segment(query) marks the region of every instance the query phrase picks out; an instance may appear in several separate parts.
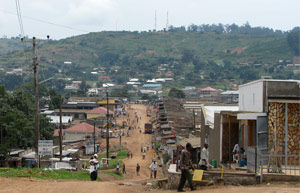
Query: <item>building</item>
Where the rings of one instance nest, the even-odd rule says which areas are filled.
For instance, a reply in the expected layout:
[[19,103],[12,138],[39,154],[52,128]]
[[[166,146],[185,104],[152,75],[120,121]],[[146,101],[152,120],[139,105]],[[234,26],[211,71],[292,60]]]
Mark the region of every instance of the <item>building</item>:
[[217,95],[218,94],[218,90],[215,89],[211,87],[205,87],[207,88],[202,88],[198,89],[200,95]]
[[[96,108],[86,112],[87,118],[88,119],[92,119],[102,117],[106,117],[107,113],[107,108],[101,107],[97,107],[99,108]],[[109,110],[109,112],[108,110],[109,115],[113,116],[114,112]]]
[[[87,123],[81,123],[79,124],[74,126],[67,129],[62,130],[63,140],[83,140],[92,138],[94,134],[94,130],[96,134],[96,137],[99,137],[101,133],[100,134],[101,130],[97,127],[94,127],[94,126]],[[54,136],[56,137],[59,136],[59,129],[56,129],[54,132]]]
[[202,105],[201,118],[201,131],[200,135],[202,148],[205,142],[209,145],[209,161],[214,159],[218,162],[223,162],[230,161],[231,152],[235,144],[238,144],[239,139],[238,131],[239,133],[239,123],[237,119],[238,106],[234,106]]
[[240,122],[241,134],[241,138],[240,145],[249,150],[257,148],[258,153],[276,156],[282,160],[282,164],[299,164],[299,156],[298,158],[292,155],[300,155],[300,80],[284,80],[262,79],[239,86],[239,110],[245,112],[239,113],[237,117]]

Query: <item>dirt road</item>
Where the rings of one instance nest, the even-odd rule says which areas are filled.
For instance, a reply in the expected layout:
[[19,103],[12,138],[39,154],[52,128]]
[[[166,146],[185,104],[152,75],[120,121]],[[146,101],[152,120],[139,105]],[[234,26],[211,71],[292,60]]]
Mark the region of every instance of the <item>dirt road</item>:
[[[134,193],[149,192],[150,190],[154,193],[169,193],[176,192],[176,190],[153,190],[149,187],[142,185],[142,183],[150,179],[150,175],[149,166],[153,157],[153,151],[150,145],[150,149],[146,154],[146,159],[142,160],[141,145],[147,145],[147,143],[151,144],[152,135],[140,133],[137,127],[144,128],[144,123],[149,121],[149,117],[146,116],[146,111],[147,107],[143,105],[136,105],[134,104],[127,108],[130,114],[127,116],[117,118],[117,122],[121,123],[125,120],[130,119],[132,127],[136,127],[136,129],[130,130],[130,137],[122,137],[122,143],[126,142],[127,148],[133,152],[133,158],[124,159],[126,166],[127,173],[125,174],[123,179],[113,179],[100,173],[100,177],[102,175],[102,182],[81,181],[73,180],[61,180],[57,181],[51,180],[51,181],[35,179],[13,178],[0,178],[0,193],[87,193]],[[299,186],[282,184],[266,186],[268,185],[251,186],[230,186],[218,187],[216,186],[203,188],[199,188],[194,193],[220,193],[218,192],[227,193],[250,193],[254,192],[269,193],[299,193]],[[135,171],[137,162],[141,165],[141,172],[140,176],[137,176]],[[115,138],[110,140],[112,145],[119,145],[119,138]],[[135,118],[135,111],[137,115],[142,118],[137,121]],[[158,177],[162,177],[162,175],[158,170]]]
[[[17,178],[19,179],[7,178],[0,178],[0,193],[136,193],[149,192],[151,189],[151,193],[173,193],[177,190],[153,190],[148,187],[138,184],[130,183],[122,185],[116,182],[102,182],[80,181],[50,181],[34,179],[25,179]],[[268,185],[249,186],[231,186],[215,187],[197,188],[197,190],[192,192],[199,193],[254,193],[258,192],[263,193],[299,193],[299,186],[294,185],[278,184],[267,186]]]
[[[130,118],[130,124],[131,128],[136,128],[129,131],[129,137],[122,137],[122,144],[126,144],[128,150],[133,153],[133,158],[125,159],[123,160],[126,166],[126,174],[124,175],[124,179],[129,180],[145,180],[150,178],[150,172],[149,167],[152,161],[154,152],[151,147],[152,138],[152,134],[144,134],[144,123],[149,122],[149,118],[146,113],[147,107],[143,105],[137,104],[132,104],[125,108],[129,112],[129,116],[122,116],[117,119],[117,122],[120,124]],[[141,146],[145,147],[148,143],[150,149],[146,151],[146,157],[143,161],[142,157]],[[136,166],[138,162],[141,167],[140,177],[136,175]],[[117,139],[113,139],[112,142],[113,143],[119,144],[119,138]],[[142,128],[141,134],[138,127]],[[162,176],[161,175],[158,170],[158,176]],[[138,118],[137,120],[136,115]]]

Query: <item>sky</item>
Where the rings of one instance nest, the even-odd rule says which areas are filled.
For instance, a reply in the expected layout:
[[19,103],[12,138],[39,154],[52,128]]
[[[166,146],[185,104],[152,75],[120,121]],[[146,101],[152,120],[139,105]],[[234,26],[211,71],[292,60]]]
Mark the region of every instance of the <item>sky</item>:
[[[300,0],[19,0],[20,7],[24,32],[29,37],[46,38],[47,34],[53,39],[60,39],[87,33],[91,32],[108,31],[146,31],[155,29],[155,14],[156,16],[156,29],[160,30],[166,27],[168,17],[168,24],[175,26],[188,26],[192,24],[200,25],[203,24],[230,24],[234,23],[240,25],[249,22],[251,26],[262,26],[286,31],[300,25],[300,16],[299,12],[300,4]],[[15,0],[0,0],[0,37],[7,36],[7,37],[18,36],[21,32],[17,12]]]

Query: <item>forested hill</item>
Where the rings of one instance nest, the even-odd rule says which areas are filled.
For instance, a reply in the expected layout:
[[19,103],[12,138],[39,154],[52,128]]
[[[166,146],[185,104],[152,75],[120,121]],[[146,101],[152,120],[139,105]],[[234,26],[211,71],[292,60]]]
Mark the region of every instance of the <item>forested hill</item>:
[[[102,32],[86,34],[57,41],[51,40],[43,42],[38,48],[39,63],[45,71],[46,77],[50,77],[57,74],[59,68],[68,76],[94,82],[100,74],[94,76],[89,73],[95,68],[101,69],[100,75],[110,75],[114,83],[124,83],[129,77],[148,78],[165,77],[168,72],[172,74],[178,85],[199,85],[211,82],[217,83],[226,80],[235,79],[243,82],[256,79],[263,75],[271,75],[281,78],[297,78],[293,73],[293,69],[287,69],[278,62],[283,61],[284,65],[293,62],[293,57],[299,54],[296,49],[299,44],[299,28],[295,28],[295,37],[289,37],[288,32],[274,31],[267,28],[249,28],[247,32],[245,28],[224,27],[219,29],[213,26],[204,29],[205,25],[199,26],[191,25],[187,31],[184,27],[176,28],[171,26],[169,31],[149,32]],[[0,66],[7,68],[14,68],[18,67],[31,69],[31,61],[24,59],[24,51],[17,51],[3,56],[7,59],[1,61]],[[72,67],[64,65],[64,61],[72,61]],[[162,64],[168,64],[161,72],[159,68]],[[31,48],[27,47],[28,54],[31,53]]]

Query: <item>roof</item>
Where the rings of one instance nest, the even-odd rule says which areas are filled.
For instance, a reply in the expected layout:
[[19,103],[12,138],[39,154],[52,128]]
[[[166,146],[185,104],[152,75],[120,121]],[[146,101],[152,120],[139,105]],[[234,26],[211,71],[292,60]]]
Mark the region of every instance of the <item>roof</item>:
[[205,119],[205,125],[213,125],[214,123],[214,113],[217,113],[221,111],[238,111],[239,109],[239,107],[237,106],[204,106],[203,109],[203,111]]
[[110,77],[108,76],[99,76],[98,79],[110,79]]
[[[55,129],[54,132],[53,136],[59,136],[59,130],[61,129]],[[64,128],[62,131],[62,135],[64,135]]]
[[[79,132],[94,132],[94,126],[87,123],[81,123],[79,124],[74,126],[67,129],[62,130],[62,134],[63,136],[64,132],[72,131]],[[56,129],[54,132],[54,136],[59,136],[59,129]],[[101,130],[97,127],[95,127],[95,131],[98,132]]]
[[[73,117],[71,116],[62,116],[62,124],[66,124],[71,122],[73,121]],[[46,116],[51,119],[50,123],[60,123],[60,116]]]
[[225,91],[220,94],[223,95],[238,95],[239,93],[238,89],[237,91],[232,91],[234,90],[230,91]]
[[[107,108],[101,107],[97,107],[99,108],[95,108],[91,110],[86,112],[88,114],[106,114],[107,112]],[[109,110],[109,114],[113,114],[113,112]]]
[[289,80],[273,79],[261,79],[257,80],[250,82],[247,83],[239,86],[239,88],[247,86],[253,84],[260,82],[291,82],[300,83],[300,80]]
[[[107,100],[101,100],[96,102],[99,104],[107,104]],[[110,104],[114,104],[117,102],[113,99],[109,99],[108,102]]]
[[208,87],[199,89],[201,91],[217,91],[217,90],[211,87]]
[[[62,109],[62,113],[86,113],[87,109]],[[59,109],[55,109],[55,112],[58,113],[61,111]]]
[[161,87],[161,84],[144,84],[143,87]]

